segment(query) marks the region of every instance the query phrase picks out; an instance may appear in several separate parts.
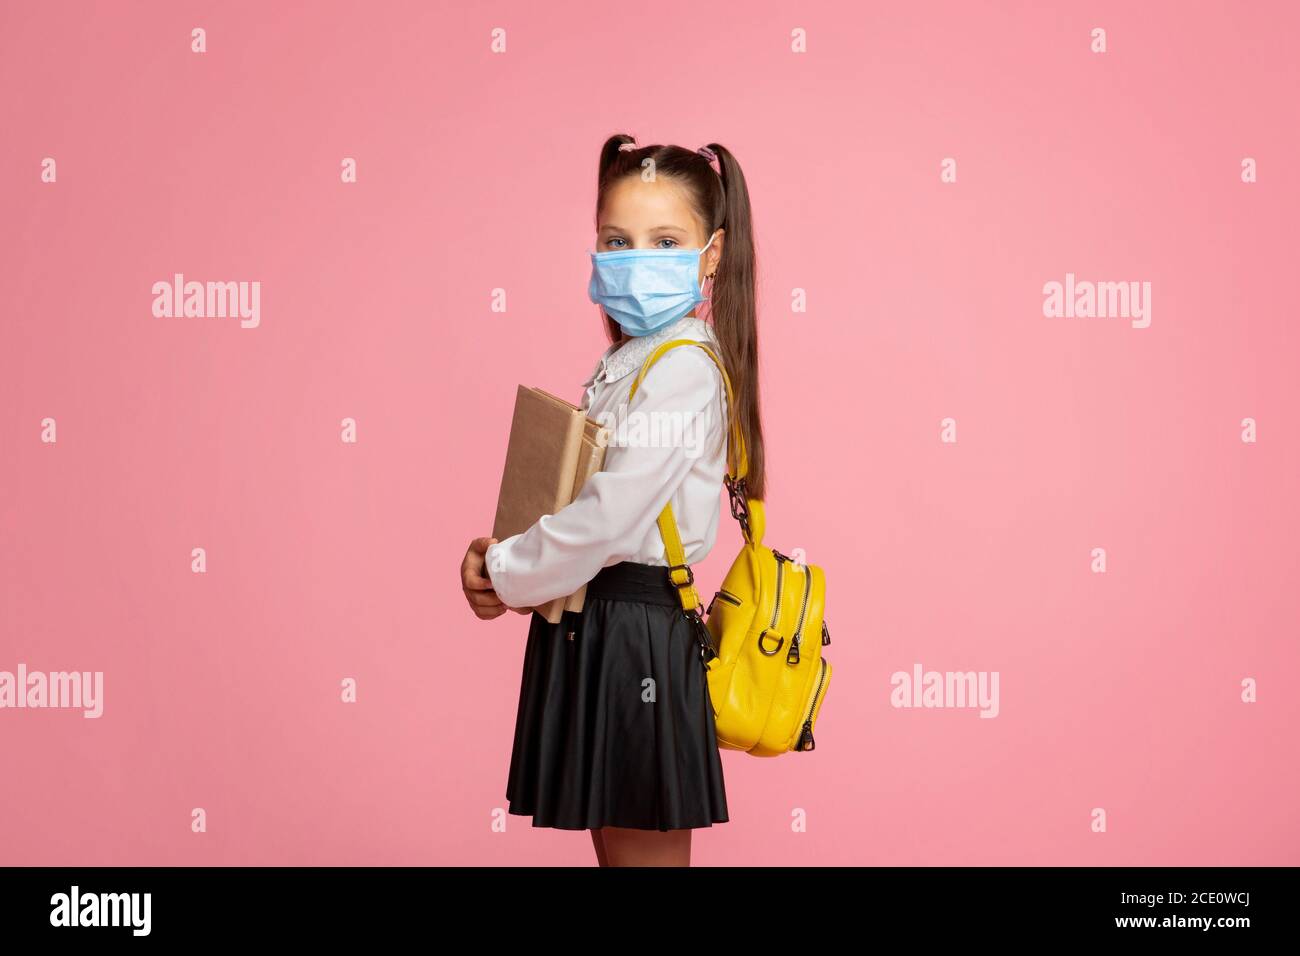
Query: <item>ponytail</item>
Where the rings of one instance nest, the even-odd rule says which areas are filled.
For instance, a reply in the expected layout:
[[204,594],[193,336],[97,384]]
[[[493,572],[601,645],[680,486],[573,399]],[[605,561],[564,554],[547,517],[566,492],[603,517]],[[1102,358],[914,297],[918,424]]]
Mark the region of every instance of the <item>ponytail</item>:
[[743,173],[733,154],[723,146],[712,142],[708,147],[717,157],[723,191],[724,212],[720,226],[726,229],[722,254],[714,277],[710,310],[714,328],[734,391],[737,415],[746,447],[749,465],[746,487],[749,497],[763,500],[765,493],[764,449],[760,416],[756,290],[756,262],[749,195]]

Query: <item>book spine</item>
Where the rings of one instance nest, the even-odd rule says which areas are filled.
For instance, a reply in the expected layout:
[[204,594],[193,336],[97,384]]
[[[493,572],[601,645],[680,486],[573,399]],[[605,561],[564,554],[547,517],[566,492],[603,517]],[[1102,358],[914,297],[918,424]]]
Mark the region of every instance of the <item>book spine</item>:
[[[576,499],[582,487],[590,477],[601,469],[605,457],[606,441],[598,437],[588,428],[583,443],[583,453],[575,478],[574,489],[572,497]],[[585,584],[571,594],[565,602],[564,609],[575,613],[581,611],[585,602],[586,585]],[[593,437],[594,441],[589,441],[587,437]]]
[[[582,468],[581,454],[583,450],[583,437],[586,418],[582,411],[575,410],[571,416],[566,432],[564,445],[562,450],[560,474],[564,476],[574,476]],[[560,622],[569,600],[568,596],[561,596],[536,608],[548,622],[554,624]],[[560,487],[556,488],[556,500],[555,507],[551,513],[555,513],[572,501],[580,484],[570,477],[566,480],[562,478]]]

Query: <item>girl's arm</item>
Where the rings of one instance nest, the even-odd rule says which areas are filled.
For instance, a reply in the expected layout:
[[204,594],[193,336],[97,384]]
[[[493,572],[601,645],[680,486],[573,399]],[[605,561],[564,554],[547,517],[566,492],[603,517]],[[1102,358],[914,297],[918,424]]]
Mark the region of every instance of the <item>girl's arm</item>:
[[721,413],[722,378],[711,360],[700,349],[683,347],[665,354],[647,373],[627,410],[629,441],[635,441],[637,419],[643,416],[643,435],[669,434],[678,441],[607,447],[605,469],[592,475],[571,504],[541,519],[527,530],[487,548],[486,569],[496,593],[508,607],[534,606],[571,593],[592,579],[602,567],[632,558],[656,525],[657,518],[699,457],[713,454],[723,439],[725,420]]

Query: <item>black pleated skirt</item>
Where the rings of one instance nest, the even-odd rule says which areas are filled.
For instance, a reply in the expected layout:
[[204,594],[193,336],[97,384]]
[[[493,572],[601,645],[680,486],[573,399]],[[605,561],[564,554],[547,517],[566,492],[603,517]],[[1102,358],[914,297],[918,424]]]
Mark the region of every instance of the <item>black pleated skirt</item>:
[[515,733],[506,794],[510,814],[532,816],[532,826],[579,830],[606,826],[663,830],[706,827],[729,820],[715,722],[697,636],[684,614],[665,568],[627,562],[604,568],[588,586],[583,610],[553,625],[534,612],[525,651]]

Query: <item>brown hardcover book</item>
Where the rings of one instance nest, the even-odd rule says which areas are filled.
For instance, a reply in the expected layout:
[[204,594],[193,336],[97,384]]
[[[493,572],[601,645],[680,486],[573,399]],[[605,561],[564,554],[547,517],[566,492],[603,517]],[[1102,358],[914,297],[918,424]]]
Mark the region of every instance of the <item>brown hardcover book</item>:
[[[492,536],[501,540],[526,530],[544,515],[552,514],[568,504],[591,472],[599,468],[599,462],[592,464],[597,450],[603,463],[604,443],[597,438],[600,425],[589,420],[580,408],[539,389],[519,386],[517,394]],[[551,623],[557,623],[573,596],[557,598],[535,609]]]

